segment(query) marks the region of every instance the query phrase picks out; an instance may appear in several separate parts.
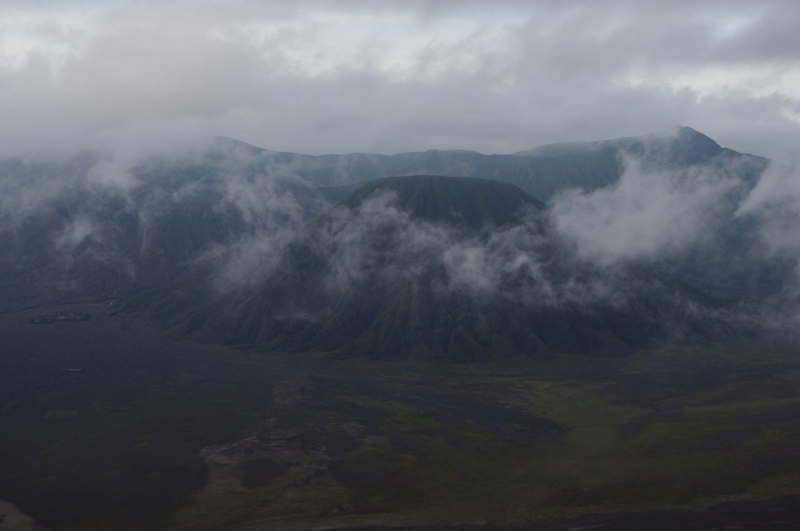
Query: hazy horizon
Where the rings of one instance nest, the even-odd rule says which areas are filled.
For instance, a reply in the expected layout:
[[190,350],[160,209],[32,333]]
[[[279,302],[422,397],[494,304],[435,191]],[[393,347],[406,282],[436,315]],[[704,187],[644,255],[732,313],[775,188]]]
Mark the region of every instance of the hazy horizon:
[[387,154],[432,149],[462,149],[488,153],[511,153],[549,143],[637,136],[684,124],[708,135],[727,148],[789,162],[796,160],[800,129],[800,44],[793,23],[800,15],[800,6],[789,1],[633,2],[627,0],[550,2],[344,2],[304,1],[289,6],[271,1],[132,2],[95,0],[90,2],[0,2],[0,110],[6,118],[0,126],[0,157],[29,152],[69,152],[91,145],[138,151],[191,145],[204,138],[223,135],[271,150],[313,154],[366,152]]

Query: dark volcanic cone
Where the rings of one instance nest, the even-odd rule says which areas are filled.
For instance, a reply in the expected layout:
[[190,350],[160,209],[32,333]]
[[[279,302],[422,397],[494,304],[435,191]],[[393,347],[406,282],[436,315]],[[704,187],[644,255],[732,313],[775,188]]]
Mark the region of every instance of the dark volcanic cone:
[[397,196],[395,205],[412,217],[436,223],[446,223],[476,230],[521,223],[520,210],[527,206],[538,208],[544,207],[539,201],[512,184],[484,179],[424,175],[420,176],[390,177],[371,182],[361,187],[342,203],[345,207],[356,208],[378,192],[385,191],[395,192]]

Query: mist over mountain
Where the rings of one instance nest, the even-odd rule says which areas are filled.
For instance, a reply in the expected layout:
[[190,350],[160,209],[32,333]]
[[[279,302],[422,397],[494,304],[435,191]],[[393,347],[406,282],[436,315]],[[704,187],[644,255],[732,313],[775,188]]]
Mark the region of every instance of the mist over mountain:
[[281,262],[258,286],[229,293],[187,318],[186,332],[206,341],[258,346],[273,350],[330,351],[342,356],[442,358],[467,362],[519,355],[549,356],[562,351],[598,355],[618,355],[666,340],[710,338],[722,324],[721,309],[681,282],[663,279],[641,268],[599,267],[578,257],[561,243],[551,227],[543,205],[514,186],[494,181],[438,176],[408,176],[383,179],[370,183],[312,225],[308,231],[288,246]]
[[[2,161],[1,239],[6,252],[0,262],[0,291],[5,310],[52,302],[121,297],[177,330],[208,340],[282,348],[382,352],[388,343],[407,353],[426,349],[446,358],[459,349],[477,359],[498,352],[546,351],[550,346],[587,351],[609,345],[630,347],[686,329],[701,335],[716,326],[716,309],[697,320],[687,308],[705,307],[704,297],[762,299],[793,294],[797,262],[792,235],[780,231],[774,202],[792,180],[771,177],[776,170],[765,159],[728,150],[688,127],[659,134],[590,143],[550,145],[511,155],[485,155],[468,151],[432,151],[394,155],[361,154],[314,156],[273,152],[221,137],[194,150],[123,160],[111,153],[84,153],[65,160],[18,158]],[[795,206],[784,193],[779,210],[791,217]],[[511,343],[501,348],[492,329]],[[527,331],[508,339],[516,328]]]
[[214,147],[185,158],[147,158],[121,169],[111,157],[86,153],[65,161],[45,161],[18,159],[4,161],[0,178],[0,239],[5,251],[0,261],[0,299],[5,309],[49,302],[124,296],[144,290],[162,288],[188,275],[205,281],[210,267],[224,277],[227,265],[234,269],[247,263],[245,254],[255,247],[264,249],[320,214],[329,206],[317,190],[291,174],[264,171],[263,165],[239,150]]

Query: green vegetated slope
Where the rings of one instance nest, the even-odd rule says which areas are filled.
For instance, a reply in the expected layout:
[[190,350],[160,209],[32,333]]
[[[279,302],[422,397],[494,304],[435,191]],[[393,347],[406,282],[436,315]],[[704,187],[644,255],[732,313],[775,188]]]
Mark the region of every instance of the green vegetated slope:
[[340,356],[440,358],[467,362],[520,355],[547,357],[562,351],[599,355],[622,355],[634,348],[671,340],[710,338],[725,328],[722,307],[678,281],[657,275],[642,267],[601,268],[576,258],[551,232],[540,203],[512,185],[488,180],[431,176],[387,178],[368,184],[308,229],[307,234],[288,247],[281,262],[260,285],[230,292],[185,317],[184,332],[203,340],[271,349],[330,352]]
[[[790,352],[754,342],[710,348],[673,349],[643,353],[624,359],[562,358],[556,362],[523,362],[512,365],[451,366],[334,364],[298,387],[278,411],[291,411],[304,420],[287,425],[278,421],[271,433],[223,450],[208,461],[217,478],[193,503],[178,514],[186,529],[214,528],[261,529],[326,525],[378,527],[480,525],[502,528],[596,512],[687,508],[699,509],[715,503],[797,493],[800,477],[791,444],[800,436],[798,421],[797,367]],[[654,370],[654,360],[666,362],[670,371]],[[753,365],[754,357],[766,363]]]

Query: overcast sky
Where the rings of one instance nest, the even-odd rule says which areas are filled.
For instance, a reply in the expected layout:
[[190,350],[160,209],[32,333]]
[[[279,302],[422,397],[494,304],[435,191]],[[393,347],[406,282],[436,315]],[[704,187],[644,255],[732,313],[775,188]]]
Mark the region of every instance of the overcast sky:
[[157,148],[182,144],[214,135],[228,136],[270,149],[314,154],[354,152],[394,153],[413,150],[461,148],[488,153],[508,153],[551,142],[600,139],[659,132],[677,124],[688,125],[737,150],[774,157],[793,157],[800,148],[800,1],[693,0],[389,1],[292,2],[276,1],[0,1],[0,154],[72,148],[99,143]]

